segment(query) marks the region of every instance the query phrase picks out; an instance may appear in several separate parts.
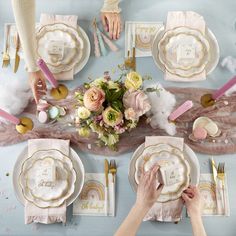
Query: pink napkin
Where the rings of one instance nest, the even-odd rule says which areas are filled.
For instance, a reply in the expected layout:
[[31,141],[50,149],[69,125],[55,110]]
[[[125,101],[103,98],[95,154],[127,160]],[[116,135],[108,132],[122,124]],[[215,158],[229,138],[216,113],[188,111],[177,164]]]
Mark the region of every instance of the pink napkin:
[[[72,15],[61,15],[45,14],[41,14],[40,21],[40,26],[44,26],[49,24],[62,23],[72,27],[76,29],[77,27],[78,16]],[[74,74],[74,69],[70,69],[72,70],[61,72],[53,75],[55,76],[57,80],[73,80]]]
[[[34,205],[33,203],[26,201],[25,206],[25,224],[29,224],[33,222],[37,223],[50,224],[58,222],[66,223],[66,202],[64,202],[61,206],[52,208],[40,208]],[[37,151],[42,150],[52,149],[57,149],[61,151],[63,153],[68,156],[69,154],[69,140],[49,139],[32,139],[28,141],[28,156],[30,156]]]
[[[146,215],[144,219],[144,221],[152,220],[153,221],[174,222],[180,221],[183,205],[182,200],[180,197],[179,199],[163,203],[156,202]],[[165,136],[150,136],[145,138],[145,147],[158,144],[169,144],[178,148],[183,151],[183,148],[184,142],[182,138],[173,137]]]
[[[168,12],[166,24],[166,31],[174,29],[178,27],[187,27],[198,30],[199,31],[204,35],[205,35],[205,29],[206,27],[205,22],[203,17],[195,12],[189,11],[184,12],[182,11],[174,11],[172,12]],[[200,73],[189,78],[186,78],[175,75],[171,73],[166,70],[165,73],[165,80],[174,81],[190,82],[195,81],[201,81],[206,79],[206,71],[204,70]]]

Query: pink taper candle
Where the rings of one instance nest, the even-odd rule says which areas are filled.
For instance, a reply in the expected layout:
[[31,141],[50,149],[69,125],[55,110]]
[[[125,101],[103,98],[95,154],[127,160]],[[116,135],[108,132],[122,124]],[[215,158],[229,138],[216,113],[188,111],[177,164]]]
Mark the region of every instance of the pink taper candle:
[[51,72],[46,64],[43,59],[39,59],[37,63],[39,67],[44,74],[47,80],[49,81],[53,88],[57,88],[58,87],[58,83],[54,76]]
[[0,110],[0,116],[12,123],[16,125],[19,125],[20,123],[20,119],[12,115],[1,109]]
[[228,90],[233,86],[236,84],[236,76],[235,76],[230,80],[222,87],[214,93],[212,95],[212,99],[216,100],[223,96],[227,90]]
[[169,120],[173,121],[177,119],[180,116],[190,109],[192,108],[193,104],[193,102],[189,100],[185,102],[181,105],[173,112],[170,114],[169,119]]

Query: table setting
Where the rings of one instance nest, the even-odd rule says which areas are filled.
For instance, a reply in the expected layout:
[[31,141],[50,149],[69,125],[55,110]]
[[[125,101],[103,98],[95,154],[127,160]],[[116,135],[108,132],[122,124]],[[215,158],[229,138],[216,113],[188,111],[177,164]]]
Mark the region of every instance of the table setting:
[[[121,40],[112,41],[107,33],[102,29],[100,21],[95,15],[85,24],[77,14],[40,13],[35,29],[37,64],[48,84],[47,93],[43,94],[37,104],[31,97],[27,97],[22,110],[13,113],[9,105],[0,107],[0,151],[2,158],[10,159],[0,169],[0,210],[4,204],[9,204],[6,219],[16,211],[13,221],[20,221],[14,226],[9,226],[5,219],[0,218],[0,235],[15,235],[27,232],[26,235],[49,234],[53,233],[75,235],[81,229],[82,235],[113,235],[127,214],[133,203],[140,183],[142,174],[149,171],[158,163],[159,169],[156,175],[156,183],[164,185],[160,195],[145,216],[138,235],[155,235],[159,233],[173,236],[176,229],[191,235],[191,231],[188,225],[191,217],[188,213],[181,196],[190,185],[198,186],[202,201],[202,217],[209,235],[220,235],[221,225],[227,227],[225,235],[233,235],[233,222],[235,218],[235,211],[233,195],[236,191],[233,186],[236,146],[236,98],[235,89],[236,79],[233,67],[233,57],[226,57],[219,30],[206,14],[196,8],[183,10],[177,7],[168,9],[162,6],[167,10],[159,17],[150,18],[126,17],[128,10],[124,10],[124,32]],[[3,50],[1,74],[13,73],[15,77],[21,76],[28,70],[16,25],[11,21],[5,21],[2,25],[3,40],[1,44]],[[8,196],[1,187],[3,183],[9,185]],[[8,199],[17,207],[10,207]],[[18,97],[13,91],[9,91],[13,97]],[[9,98],[0,96],[3,102]],[[11,175],[4,174],[7,170]]]

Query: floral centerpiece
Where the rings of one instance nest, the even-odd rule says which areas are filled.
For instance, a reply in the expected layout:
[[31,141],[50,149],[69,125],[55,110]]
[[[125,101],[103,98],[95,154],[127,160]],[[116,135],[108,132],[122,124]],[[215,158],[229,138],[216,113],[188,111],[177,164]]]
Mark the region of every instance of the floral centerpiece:
[[98,136],[98,144],[107,146],[110,148],[115,150],[121,134],[127,132],[136,127],[141,116],[142,116],[150,110],[151,106],[145,91],[142,89],[143,79],[137,72],[132,71],[126,74],[123,82],[121,79],[113,81],[108,74],[89,83],[85,83],[83,90],[75,93],[75,96],[78,102],[78,106],[76,109],[75,123],[78,128],[78,134],[83,137],[89,137],[91,132],[95,132]]

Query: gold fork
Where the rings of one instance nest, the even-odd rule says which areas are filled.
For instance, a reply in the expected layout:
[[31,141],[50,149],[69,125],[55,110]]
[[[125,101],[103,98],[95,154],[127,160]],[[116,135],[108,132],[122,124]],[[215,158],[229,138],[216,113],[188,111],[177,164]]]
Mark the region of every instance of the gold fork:
[[3,59],[2,68],[7,67],[9,66],[10,62],[9,47],[9,39],[10,29],[10,25],[6,25],[6,38],[5,49],[3,55]]
[[115,160],[111,160],[109,166],[109,173],[113,174],[112,175],[112,181],[114,184],[115,180],[115,177],[117,172],[117,168]]
[[218,164],[217,175],[218,179],[221,180],[222,184],[223,199],[224,205],[224,214],[226,211],[226,206],[225,191],[225,163],[220,163]]

